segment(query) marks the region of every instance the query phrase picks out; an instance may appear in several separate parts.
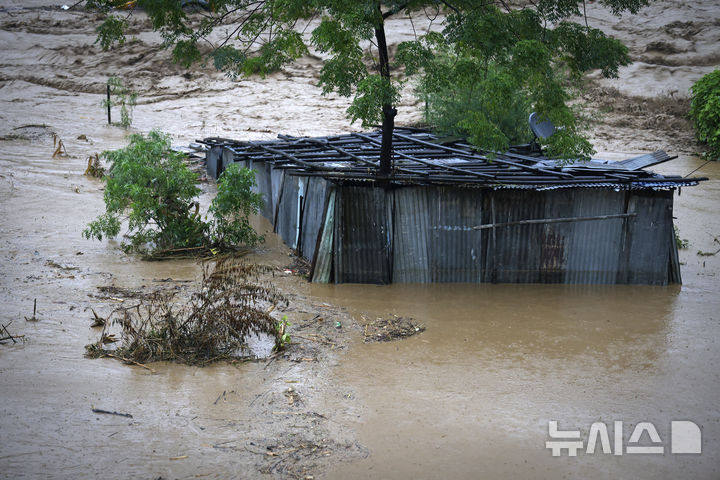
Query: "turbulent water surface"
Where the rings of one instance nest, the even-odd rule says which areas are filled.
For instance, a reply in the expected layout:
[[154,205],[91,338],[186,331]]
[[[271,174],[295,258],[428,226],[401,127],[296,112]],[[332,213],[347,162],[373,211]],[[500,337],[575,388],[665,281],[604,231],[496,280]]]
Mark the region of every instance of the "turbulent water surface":
[[[267,79],[232,82],[200,66],[187,73],[171,63],[141,17],[135,22],[133,40],[113,53],[101,52],[94,42],[95,15],[77,11],[60,11],[57,2],[5,2],[0,14],[0,320],[14,335],[25,335],[26,343],[0,345],[0,478],[249,478],[275,476],[298,478],[720,478],[720,377],[717,366],[720,362],[720,238],[720,165],[688,155],[657,168],[661,173],[706,175],[711,181],[677,192],[675,210],[680,235],[690,246],[680,252],[684,285],[670,287],[521,285],[309,285],[296,277],[278,275],[276,282],[295,302],[288,314],[296,325],[340,321],[341,327],[314,338],[329,352],[313,363],[302,350],[297,359],[199,368],[164,364],[152,366],[156,373],[114,361],[84,359],[84,345],[95,340],[90,309],[107,314],[117,300],[97,295],[99,285],[151,290],[168,280],[198,280],[202,268],[194,261],[148,263],[119,252],[117,241],[87,242],[79,233],[103,209],[102,182],[82,176],[88,155],[125,144],[125,130],[107,125],[100,103],[108,74],[129,78],[140,94],[132,131],[158,128],[173,133],[179,145],[203,136],[271,138],[278,133],[297,135],[335,134],[354,129],[345,118],[346,98],[320,96],[316,84],[321,59],[313,56]],[[636,60],[613,85],[628,95],[684,92],[697,77],[717,67],[718,11],[715,2],[662,2],[635,20],[615,20],[591,9],[591,19],[627,41]],[[638,422],[652,422],[661,438],[665,455],[601,454],[553,457],[545,444],[551,419],[563,430],[579,430],[585,447],[592,422],[605,422],[613,439],[614,421],[622,421],[624,446]],[[685,153],[688,145],[660,130],[653,134],[630,125],[598,134],[596,146],[614,160],[654,148]],[[393,314],[412,318],[428,330],[405,341],[364,345],[359,323]],[[670,421],[690,420],[702,428],[702,455],[679,455],[670,453]],[[291,260],[285,247],[269,232],[267,242],[251,258],[283,269]],[[398,123],[420,118],[414,99],[405,99]],[[53,133],[63,141],[69,156],[53,158]],[[133,414],[132,418],[92,413],[92,407]],[[206,183],[202,200],[206,206],[215,188]],[[396,29],[409,36],[411,25],[398,21]],[[35,299],[38,321],[28,323]],[[269,231],[267,223],[257,219],[258,229]]]

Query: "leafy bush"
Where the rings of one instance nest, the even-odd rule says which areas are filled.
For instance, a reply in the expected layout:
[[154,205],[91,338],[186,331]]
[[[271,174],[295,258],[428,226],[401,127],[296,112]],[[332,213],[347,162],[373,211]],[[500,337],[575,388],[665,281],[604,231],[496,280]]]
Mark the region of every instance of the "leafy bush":
[[720,159],[720,68],[703,77],[695,83],[691,89],[692,95],[690,114],[694,121],[698,139],[708,144],[709,150],[705,155],[709,158],[715,160]]
[[84,238],[111,238],[120,234],[122,217],[126,215],[128,232],[122,244],[124,251],[162,256],[183,251],[194,251],[200,253],[210,248],[228,249],[240,243],[252,246],[262,240],[249,225],[249,215],[257,212],[262,204],[261,197],[249,191],[255,183],[254,172],[246,169],[230,168],[221,181],[219,198],[209,208],[216,216],[211,223],[203,221],[200,214],[200,206],[196,200],[201,190],[196,186],[197,177],[184,162],[184,154],[171,150],[169,136],[152,130],[147,137],[138,134],[130,135],[130,145],[119,150],[102,152],[102,156],[111,162],[109,173],[104,177],[107,181],[104,197],[106,212],[90,224],[83,232]]
[[263,204],[262,194],[252,192],[252,187],[256,186],[255,171],[246,168],[242,168],[237,164],[230,164],[218,180],[218,192],[209,209],[213,217],[212,224],[212,242],[219,247],[224,248],[239,244],[254,245],[265,240],[262,236],[257,234],[249,223],[249,216],[259,211]]

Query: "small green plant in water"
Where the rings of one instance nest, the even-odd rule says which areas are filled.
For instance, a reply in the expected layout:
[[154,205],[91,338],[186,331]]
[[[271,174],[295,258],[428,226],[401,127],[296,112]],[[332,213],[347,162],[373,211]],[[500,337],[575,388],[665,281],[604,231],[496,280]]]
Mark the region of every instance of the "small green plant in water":
[[110,88],[110,98],[103,101],[102,104],[105,109],[120,106],[120,113],[121,117],[120,124],[123,128],[129,128],[132,123],[132,115],[137,99],[137,93],[126,87],[123,80],[115,75],[109,78],[107,83]]
[[680,249],[687,249],[689,245],[689,241],[686,239],[682,239],[680,236],[678,227],[674,225],[673,228],[674,232],[674,236],[677,248]]
[[277,330],[275,351],[283,350],[287,345],[291,343],[291,337],[287,330],[292,324],[288,320],[288,318],[285,314],[277,324]]
[[123,220],[127,219],[127,230],[121,247],[128,253],[138,253],[159,257],[182,253],[190,255],[232,250],[240,245],[253,246],[264,239],[250,227],[248,215],[257,213],[263,204],[261,195],[250,191],[255,184],[254,171],[233,165],[225,171],[219,184],[218,197],[211,205],[212,220],[207,222],[201,218],[198,197],[200,190],[196,185],[197,177],[184,162],[184,154],[171,150],[169,136],[152,130],[147,136],[133,134],[127,147],[117,150],[100,154],[112,164],[105,178],[106,182],[104,197],[106,212],[90,223],[82,233],[86,239],[114,238],[121,232]]

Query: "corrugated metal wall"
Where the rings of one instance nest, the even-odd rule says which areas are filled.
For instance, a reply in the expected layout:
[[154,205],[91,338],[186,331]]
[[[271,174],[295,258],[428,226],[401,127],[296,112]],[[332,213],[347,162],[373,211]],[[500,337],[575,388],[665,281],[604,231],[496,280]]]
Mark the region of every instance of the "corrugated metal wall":
[[391,282],[390,261],[390,241],[388,211],[392,197],[384,188],[349,186],[343,186],[338,191],[335,203],[335,283],[367,283],[386,284]]
[[285,175],[285,171],[281,169],[272,169],[271,174],[271,195],[274,209],[271,216],[267,217],[273,225],[276,225],[278,211],[282,190],[283,183]]
[[300,177],[292,175],[284,175],[283,179],[275,223],[275,231],[291,249],[296,249],[299,236],[300,216],[301,200],[304,195],[305,186],[307,181],[307,177]]
[[671,257],[673,253],[670,249],[676,249],[673,232],[672,208],[673,197],[672,192],[664,191],[639,191],[633,192],[629,206],[630,210],[638,213],[629,221],[628,240],[629,251],[627,268],[624,270],[627,274],[627,281],[622,283],[666,285],[670,274]]
[[482,217],[482,205],[483,191],[478,189],[457,189],[449,187],[436,187],[430,191],[430,215],[428,251],[431,282],[480,282],[482,273],[482,231],[472,229],[473,226],[480,224]]
[[262,194],[263,198],[263,207],[261,211],[261,214],[272,222],[275,210],[275,205],[272,196],[272,166],[264,162],[252,162],[250,168],[254,169],[256,173],[256,181],[257,185],[254,190]]
[[[543,225],[538,224],[530,225],[513,225],[485,230],[487,238],[485,251],[483,280],[487,282],[510,283],[536,283],[540,281],[540,266],[543,247]],[[545,218],[545,193],[528,190],[498,190],[486,192],[483,203],[484,211],[482,217],[484,225]]]
[[[617,218],[604,220],[577,222],[569,225],[566,242],[568,251],[564,283],[577,284],[609,284],[616,283],[625,247],[624,224],[628,219]],[[630,192],[605,189],[578,189],[573,192],[573,208],[571,216],[578,217],[617,214],[625,213],[625,201]]]
[[[565,283],[570,278],[566,275],[569,249],[567,242],[573,235],[575,224],[571,223],[551,223],[542,225],[540,233],[540,240],[539,283]],[[575,216],[575,189],[559,189],[545,192],[544,205],[544,218],[566,218]]]
[[328,185],[327,180],[317,177],[302,177],[294,175],[285,175],[284,170],[275,168],[269,162],[239,162],[256,171],[257,186],[253,190],[263,195],[264,205],[261,213],[274,225],[275,231],[290,248],[297,248],[302,256],[312,262],[318,240],[318,234],[323,224],[323,213],[325,208]]
[[429,235],[431,222],[430,218],[431,192],[430,188],[417,186],[415,187],[401,188],[394,191],[395,203],[394,221],[393,262],[393,281],[401,283],[427,283],[431,281],[430,266],[428,246],[430,242]]
[[[358,185],[333,186],[323,178],[293,176],[262,161],[251,166],[257,171],[258,189],[267,200],[262,214],[274,222],[276,231],[290,248],[297,248],[303,257],[321,267],[314,276],[314,281],[334,281],[338,283],[390,283],[471,282],[605,284],[620,283],[665,284],[680,277],[671,268],[674,251],[672,213],[673,191],[618,191],[602,188],[566,188],[547,191],[421,186],[396,187],[389,189]],[[587,221],[498,226],[479,230],[472,227],[526,220],[600,216],[633,213],[634,217]],[[229,153],[208,153],[221,169]],[[325,250],[317,250],[324,241]]]
[[313,258],[312,281],[319,283],[329,283],[331,280],[334,252],[334,235],[335,207],[336,189],[329,186],[325,210],[324,220],[322,226],[322,230],[319,234],[320,240],[315,254]]
[[309,177],[308,181],[306,194],[304,200],[300,238],[300,243],[298,248],[302,256],[309,261],[312,261],[317,247],[318,239],[318,234],[322,227],[324,222],[323,214],[326,201],[328,182],[320,177]]

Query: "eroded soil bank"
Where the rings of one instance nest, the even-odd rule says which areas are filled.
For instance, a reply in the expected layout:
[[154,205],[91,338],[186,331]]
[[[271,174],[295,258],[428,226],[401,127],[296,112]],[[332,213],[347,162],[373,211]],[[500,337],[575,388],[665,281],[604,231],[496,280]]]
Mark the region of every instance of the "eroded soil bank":
[[[147,262],[122,254],[116,242],[85,242],[79,233],[102,209],[102,183],[83,176],[88,155],[125,144],[125,130],[107,126],[100,103],[108,74],[124,76],[140,94],[132,131],[158,128],[173,133],[179,145],[210,134],[241,138],[273,138],[276,134],[325,135],[356,129],[345,118],[346,99],[318,95],[319,58],[309,58],[268,79],[232,82],[204,67],[186,73],[172,64],[141,17],[135,26],[135,38],[115,53],[103,53],[94,43],[95,15],[77,11],[61,11],[57,2],[6,2],[0,12],[0,320],[14,335],[25,335],[26,343],[0,345],[0,476],[7,478],[472,478],[718,478],[720,474],[720,376],[716,367],[720,359],[720,278],[719,239],[720,166],[691,156],[698,150],[682,112],[688,85],[718,64],[712,57],[719,36],[715,2],[658,2],[636,20],[614,20],[590,9],[591,19],[628,42],[636,62],[615,83],[599,82],[586,95],[605,112],[592,134],[597,149],[613,160],[660,148],[682,157],[657,169],[665,173],[703,175],[712,180],[677,194],[675,213],[680,235],[690,246],[681,252],[683,287],[472,285],[317,286],[284,272],[294,259],[272,233],[251,259],[277,268],[271,280],[289,296],[292,344],[286,355],[268,361],[221,364],[203,368],[166,364],[151,364],[153,371],[108,359],[86,360],[83,346],[97,338],[90,308],[104,316],[124,299],[121,292],[184,288],[201,275],[201,266],[193,261]],[[558,420],[562,429],[580,429],[585,443],[591,423],[623,421],[625,443],[637,422],[653,422],[662,439],[666,455],[588,455],[554,458],[546,447],[549,420]],[[403,341],[363,343],[363,322],[392,315],[411,318],[427,330]],[[670,421],[692,420],[703,428],[702,455],[670,455]],[[399,124],[419,121],[419,110],[411,97],[400,106]],[[53,133],[63,140],[69,156],[53,158]],[[201,202],[207,206],[215,187],[207,182]],[[131,414],[127,417],[93,413],[92,408]],[[36,298],[38,322],[26,322]],[[403,36],[411,33],[409,23],[396,23]],[[267,223],[257,220],[260,231],[269,231]]]

